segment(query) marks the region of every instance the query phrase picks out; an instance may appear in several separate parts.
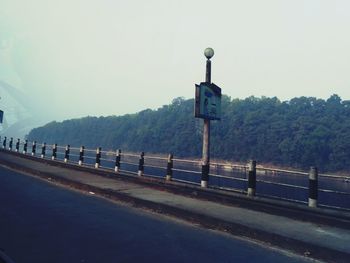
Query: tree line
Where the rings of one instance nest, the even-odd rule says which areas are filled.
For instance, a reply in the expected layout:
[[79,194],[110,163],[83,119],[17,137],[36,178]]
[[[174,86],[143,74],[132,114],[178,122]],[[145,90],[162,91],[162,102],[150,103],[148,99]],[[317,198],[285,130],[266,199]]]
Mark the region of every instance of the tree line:
[[[227,96],[222,96],[222,116],[221,121],[212,121],[211,140],[211,157],[232,161],[245,162],[250,159],[254,159],[258,162],[304,169],[310,166],[316,166],[323,171],[349,171],[350,157],[350,101],[344,101],[337,95],[333,95],[326,100],[309,97],[302,97],[294,98],[288,101],[281,101],[277,98],[258,97],[249,97],[245,99],[232,99]],[[137,113],[120,116],[96,117],[87,117],[59,122],[50,122],[44,126],[33,129],[27,136],[28,139],[51,143],[66,144],[77,146],[83,145],[90,148],[101,147],[106,150],[116,149],[120,148],[125,151],[143,151],[150,153],[172,153],[176,156],[201,158],[202,145],[202,132],[203,120],[194,118],[194,99],[175,98],[170,105],[165,105],[156,110],[148,109]]]

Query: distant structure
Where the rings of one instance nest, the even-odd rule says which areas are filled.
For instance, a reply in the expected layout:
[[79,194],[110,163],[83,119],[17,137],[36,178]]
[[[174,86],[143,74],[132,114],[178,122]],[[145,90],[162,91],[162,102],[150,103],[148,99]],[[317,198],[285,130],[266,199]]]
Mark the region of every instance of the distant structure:
[[[30,128],[28,126],[33,118],[32,111],[28,108],[30,107],[29,98],[21,88],[23,83],[21,78],[16,69],[12,52],[14,48],[16,40],[16,34],[0,34],[0,95],[1,99],[0,110],[2,111],[0,114],[0,120],[2,124],[0,127],[0,134],[10,133],[14,136],[18,136],[21,137],[27,133],[28,133]],[[3,112],[7,113],[4,116]]]
[[[1,109],[0,112],[0,124],[4,123],[3,122],[3,117],[4,113]],[[0,99],[1,101],[1,96]]]
[[[30,108],[26,102],[26,95],[22,92],[4,81],[0,80],[1,107],[0,114],[0,123],[3,123],[0,127],[0,134],[10,133],[16,136],[22,137],[29,132],[32,127],[33,119]],[[4,110],[7,113],[4,116]]]

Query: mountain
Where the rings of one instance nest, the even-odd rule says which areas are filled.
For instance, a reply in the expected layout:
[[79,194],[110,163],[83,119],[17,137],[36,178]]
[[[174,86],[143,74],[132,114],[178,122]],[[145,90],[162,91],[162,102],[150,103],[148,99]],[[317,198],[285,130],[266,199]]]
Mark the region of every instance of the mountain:
[[[211,158],[245,162],[250,159],[254,159],[259,162],[298,168],[307,168],[311,166],[316,166],[323,171],[350,171],[350,101],[342,101],[338,95],[332,95],[329,99],[325,100],[312,97],[301,97],[282,102],[278,98],[256,97],[251,97],[244,99],[232,99],[226,96],[222,96],[222,111],[223,115],[221,121],[212,121],[211,130]],[[49,123],[44,126],[31,130],[27,137],[30,140],[44,141],[48,143],[68,144],[93,148],[100,146],[106,150],[119,148],[125,151],[143,151],[150,153],[172,153],[176,156],[200,158],[202,143],[202,120],[194,118],[193,110],[194,106],[193,99],[176,98],[170,105],[166,105],[156,110],[147,109],[138,113],[121,116],[95,117],[89,117]]]

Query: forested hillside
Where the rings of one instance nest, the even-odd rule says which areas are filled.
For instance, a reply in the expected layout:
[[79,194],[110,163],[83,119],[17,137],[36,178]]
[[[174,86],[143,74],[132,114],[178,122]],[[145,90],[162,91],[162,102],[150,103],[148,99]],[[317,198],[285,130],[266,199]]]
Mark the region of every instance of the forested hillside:
[[[243,100],[223,96],[222,107],[223,116],[221,121],[213,121],[211,133],[211,157],[236,161],[246,161],[251,158],[255,159],[261,163],[268,163],[299,168],[306,168],[312,165],[319,167],[323,171],[331,171],[350,170],[350,101],[342,101],[339,96],[335,95],[326,100],[318,99],[311,97],[301,97],[282,102],[276,98],[262,98],[250,97]],[[28,136],[28,140],[44,141],[48,143],[69,144],[76,146],[96,147],[100,146],[104,149],[115,149],[120,148],[125,151],[142,151],[156,153],[172,153],[176,156],[185,156],[201,158],[202,120],[193,118],[193,99],[185,100],[177,97],[170,105],[166,105],[156,110],[145,110],[135,114],[120,116],[98,117],[88,117],[60,122],[52,122],[44,126],[32,130]]]

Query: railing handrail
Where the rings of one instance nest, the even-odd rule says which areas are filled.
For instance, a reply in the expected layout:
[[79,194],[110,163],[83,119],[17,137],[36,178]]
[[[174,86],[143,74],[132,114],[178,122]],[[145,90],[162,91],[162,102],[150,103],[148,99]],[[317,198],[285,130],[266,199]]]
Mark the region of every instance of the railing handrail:
[[[84,165],[101,169],[112,170],[131,173],[140,176],[146,176],[159,178],[163,176],[159,176],[151,173],[149,169],[159,169],[164,171],[164,176],[166,180],[171,180],[199,185],[193,181],[199,179],[197,175],[203,173],[189,165],[191,164],[203,169],[202,160],[175,158],[170,153],[168,157],[152,155],[148,155],[143,153],[125,152],[118,150],[103,150],[99,147],[92,149],[79,147],[73,147],[69,145],[60,145],[49,143],[40,143],[36,140],[36,150],[33,141],[28,140],[27,145],[23,140],[17,141],[8,139],[9,147],[6,146],[6,141],[3,142],[3,148],[7,150],[14,151],[13,145],[16,145],[16,152],[20,152],[18,145],[24,148],[23,153],[31,154],[36,157],[41,153],[41,158],[51,158],[50,149],[52,152],[52,160],[63,162],[64,155],[64,163],[73,162],[69,157],[79,157],[79,165],[83,164],[83,159],[96,160],[96,165],[86,162]],[[310,172],[288,169],[265,167],[261,165],[256,165],[256,161],[251,161],[247,164],[239,164],[231,162],[216,161],[210,163],[210,168],[219,168],[223,174],[220,174],[220,170],[215,170],[216,173],[207,173],[212,177],[222,181],[225,180],[240,181],[248,184],[247,191],[230,187],[226,187],[219,184],[211,187],[219,189],[229,189],[233,191],[244,192],[251,196],[255,195],[255,187],[256,182],[260,183],[285,187],[292,189],[299,189],[312,191],[310,187],[282,182],[276,182],[256,177],[262,175],[258,172],[300,175],[310,180],[310,184],[316,189],[316,196],[314,189],[311,197],[315,199],[312,204],[317,206],[317,192],[335,194],[339,195],[350,196],[350,192],[334,189],[319,188],[317,184],[317,177],[350,180],[350,175],[318,174],[317,169],[313,168],[313,179]],[[172,178],[173,171],[176,173],[184,173],[193,176],[192,181],[188,179],[184,180],[176,177]],[[119,169],[121,165],[127,165],[139,167],[137,172]],[[237,176],[231,176],[225,175],[225,170],[228,172],[235,172],[238,174],[245,174],[244,178]],[[259,193],[260,196],[265,195],[277,198],[273,195]],[[288,198],[280,197],[280,199],[291,200]],[[295,200],[293,201],[306,203],[303,201]],[[57,159],[58,155],[63,160]],[[183,168],[187,165],[190,169]],[[113,165],[115,162],[115,167],[108,167]],[[145,163],[145,160],[152,160]],[[99,162],[103,161],[104,166]],[[176,166],[182,163],[185,165]],[[133,157],[131,158],[122,158],[124,157]],[[310,205],[310,196],[309,198],[309,207]],[[79,154],[75,154],[77,150]],[[106,162],[110,162],[108,166]]]
[[[308,175],[308,172],[303,171],[299,170],[288,169],[278,168],[266,167],[261,165],[257,165],[256,169],[265,171],[287,173],[291,174]],[[247,168],[247,165],[230,162],[225,162],[215,161],[210,163],[211,166],[224,166],[232,168],[243,168],[243,169]],[[350,179],[350,175],[340,175],[324,173],[319,173],[319,177],[324,177],[344,179]],[[200,165],[202,162],[201,160],[177,158],[173,158],[173,161],[187,163],[191,163]],[[159,156],[153,154],[151,155],[145,155],[144,158],[147,159],[163,160],[167,160],[167,157]],[[138,159],[139,154],[132,152],[121,152],[121,156],[137,157]],[[113,156],[115,156],[115,150],[101,150],[101,153],[108,154],[113,153]],[[91,152],[96,153],[96,149],[85,148],[84,151],[87,152]],[[65,149],[67,145],[57,145],[57,148],[61,149]],[[80,150],[80,147],[76,147],[70,146],[70,150]],[[46,148],[52,148],[53,143],[46,143]],[[36,141],[37,146],[41,147],[43,143]],[[19,145],[21,146],[24,145],[22,138]],[[28,141],[28,143],[32,143],[34,141]],[[7,138],[11,138],[8,135]]]

